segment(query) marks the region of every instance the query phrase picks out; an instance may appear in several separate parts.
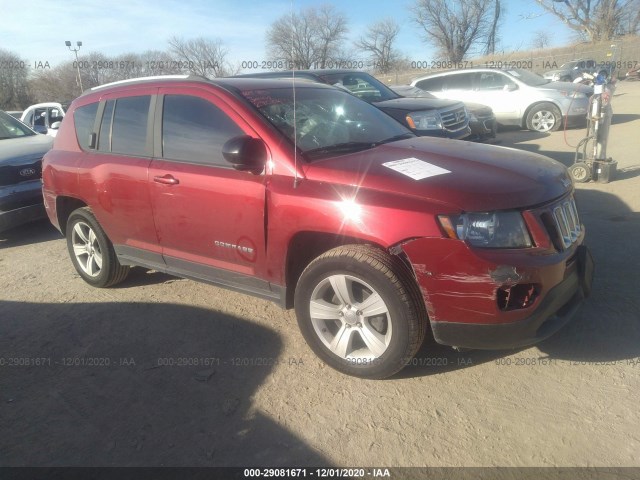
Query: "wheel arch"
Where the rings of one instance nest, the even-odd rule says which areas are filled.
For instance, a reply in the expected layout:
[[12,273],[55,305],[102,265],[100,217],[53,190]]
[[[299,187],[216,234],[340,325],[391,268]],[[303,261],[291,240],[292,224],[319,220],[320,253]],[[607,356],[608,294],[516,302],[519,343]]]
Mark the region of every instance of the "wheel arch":
[[292,236],[288,244],[285,266],[286,296],[285,302],[286,308],[293,308],[295,291],[299,279],[303,271],[315,258],[336,247],[347,245],[368,245],[395,256],[405,263],[413,274],[409,261],[404,254],[401,249],[388,248],[379,243],[355,237],[325,232],[311,231],[301,231]]
[[72,212],[79,208],[88,207],[87,203],[75,197],[65,196],[58,196],[56,199],[56,213],[61,233],[66,236],[67,221]]

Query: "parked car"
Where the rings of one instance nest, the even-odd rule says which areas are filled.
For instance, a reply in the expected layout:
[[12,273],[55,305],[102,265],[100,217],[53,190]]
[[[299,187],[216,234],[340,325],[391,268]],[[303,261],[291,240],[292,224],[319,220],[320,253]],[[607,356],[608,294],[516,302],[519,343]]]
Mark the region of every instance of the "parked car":
[[64,117],[65,113],[63,106],[60,103],[50,102],[32,105],[25,110],[21,115],[20,120],[39,133],[42,133],[54,137],[56,136],[60,123]]
[[53,141],[51,137],[39,135],[21,122],[0,109],[0,232],[28,222],[46,217],[43,202],[41,176],[41,163],[43,155],[51,148]]
[[562,64],[559,68],[547,71],[543,74],[543,78],[553,81],[572,82],[584,73],[588,73],[593,74],[597,73],[597,65],[595,60],[591,60],[579,59],[580,60],[575,60]]
[[[471,132],[471,137],[466,139],[473,139],[481,141],[496,137],[497,129],[497,124],[495,116],[491,108],[485,105],[471,102],[463,102],[469,115],[469,125]],[[394,92],[403,97],[410,98],[425,98],[433,99],[437,98],[428,92],[413,86],[407,85],[392,85],[390,87]]]
[[132,264],[249,293],[294,308],[304,339],[322,360],[343,373],[369,378],[384,378],[400,370],[417,353],[429,325],[439,343],[460,347],[493,349],[529,345],[550,336],[570,319],[590,290],[593,266],[573,197],[574,187],[563,164],[537,154],[483,144],[417,136],[377,108],[344,91],[320,83],[279,80],[236,78],[209,80],[199,77],[178,76],[132,80],[95,88],[74,100],[51,151],[45,155],[43,175],[45,205],[51,222],[66,236],[70,259],[81,278],[95,287],[109,287],[124,280]]
[[370,103],[397,120],[418,135],[463,139],[471,135],[468,113],[462,103],[454,100],[432,99],[415,99],[403,98],[377,79],[366,72],[350,70],[304,70],[296,71],[263,72],[236,76],[238,78],[246,77],[255,78],[291,78],[295,73],[296,77],[336,86],[344,89],[361,99]]
[[559,129],[566,118],[567,126],[584,125],[590,99],[594,88],[583,85],[561,82],[551,82],[527,70],[513,69],[508,70],[480,67],[440,73],[418,78],[412,81],[411,85],[427,91],[439,98],[450,98],[462,101],[472,101],[487,105],[492,108],[498,123],[506,125],[516,125],[535,131],[546,132]]

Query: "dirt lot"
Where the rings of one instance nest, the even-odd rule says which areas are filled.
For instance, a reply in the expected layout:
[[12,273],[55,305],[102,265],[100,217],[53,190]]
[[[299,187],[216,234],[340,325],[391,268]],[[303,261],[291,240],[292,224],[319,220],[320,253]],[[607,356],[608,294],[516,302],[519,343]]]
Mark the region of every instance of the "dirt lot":
[[[391,466],[640,466],[640,301],[637,293],[640,282],[640,161],[638,157],[640,122],[640,83],[621,84],[616,91],[610,153],[619,163],[619,175],[613,183],[578,185],[577,198],[597,267],[594,294],[571,324],[540,345],[519,351],[458,353],[427,341],[414,363],[390,381],[367,381],[346,377],[324,366],[305,345],[292,314],[268,302],[189,281],[139,269],[120,287],[101,291],[87,286],[74,271],[59,233],[43,222],[0,235],[0,466],[46,465],[213,466],[278,465]],[[581,130],[544,134],[513,130],[500,134],[501,144],[545,154],[568,165],[573,159],[572,147],[585,133]]]

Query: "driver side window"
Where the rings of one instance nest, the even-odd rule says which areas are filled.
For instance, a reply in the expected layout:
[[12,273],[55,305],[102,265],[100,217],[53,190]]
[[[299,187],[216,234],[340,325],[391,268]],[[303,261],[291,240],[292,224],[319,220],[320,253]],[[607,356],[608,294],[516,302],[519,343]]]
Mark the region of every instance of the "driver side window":
[[222,154],[222,147],[229,139],[246,133],[221,110],[210,102],[200,97],[185,95],[165,95],[163,105],[162,128],[162,144],[163,158],[201,164],[228,167],[232,167],[224,158]]

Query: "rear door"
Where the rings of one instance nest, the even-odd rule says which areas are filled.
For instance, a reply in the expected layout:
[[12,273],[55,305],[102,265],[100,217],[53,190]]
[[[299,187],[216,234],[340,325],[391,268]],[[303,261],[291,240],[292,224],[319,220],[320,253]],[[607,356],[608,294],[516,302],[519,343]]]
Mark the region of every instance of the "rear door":
[[[79,186],[114,245],[119,256],[142,258],[148,264],[163,264],[154,223],[148,187],[148,169],[151,162],[152,150],[153,116],[157,89],[133,90],[123,93],[105,95],[98,106],[96,118],[91,129],[76,130],[81,147],[87,151],[79,165]],[[87,122],[79,118],[83,113],[80,106],[74,114],[76,127]],[[89,146],[91,133],[97,133],[97,145]]]
[[176,272],[242,289],[260,289],[265,285],[251,277],[261,274],[265,259],[265,176],[235,170],[222,156],[222,146],[231,138],[245,134],[257,137],[246,121],[235,112],[232,107],[213,92],[195,87],[169,87],[160,89],[156,114],[156,155],[150,167],[149,183],[156,227],[166,265]]

